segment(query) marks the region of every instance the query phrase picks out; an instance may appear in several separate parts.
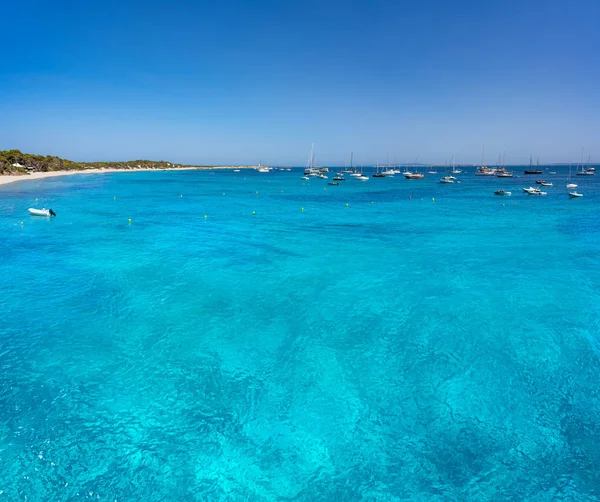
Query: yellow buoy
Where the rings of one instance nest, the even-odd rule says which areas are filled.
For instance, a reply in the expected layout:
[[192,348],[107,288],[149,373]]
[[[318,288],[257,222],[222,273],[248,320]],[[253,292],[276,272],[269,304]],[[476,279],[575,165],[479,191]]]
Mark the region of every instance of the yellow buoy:
[[182,197],[182,194],[180,194],[180,197]]
[[22,221],[21,220],[20,225],[23,225],[25,223]]
[[345,204],[347,208],[349,205],[348,203]]
[[132,220],[130,219],[132,218],[128,218],[128,221],[130,224]]
[[372,202],[371,200],[371,204],[374,204],[373,200]]
[[302,206],[301,210],[304,211],[305,210]]
[[252,214],[255,215],[255,211],[252,211]]
[[115,199],[113,200],[116,200],[116,196],[112,197]]
[[260,192],[256,191],[255,193],[258,194]]
[[435,199],[434,200],[433,196],[431,200],[434,201]]
[[204,215],[204,219],[207,219],[207,215]]
[[34,199],[37,201],[38,201],[38,198]]

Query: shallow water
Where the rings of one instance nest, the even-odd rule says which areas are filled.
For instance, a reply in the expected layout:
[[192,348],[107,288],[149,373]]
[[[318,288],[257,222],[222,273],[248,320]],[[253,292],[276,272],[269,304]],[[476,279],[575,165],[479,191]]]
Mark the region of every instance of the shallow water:
[[[530,197],[521,192],[536,176],[502,179],[462,175],[460,185],[440,185],[437,176],[410,182],[400,176],[328,186],[325,180],[301,181],[299,172],[144,172],[60,177],[0,186],[0,500],[336,500],[596,500],[600,498],[600,256],[600,176],[574,178],[585,197],[569,201],[565,191],[566,169],[558,168],[547,197]],[[59,215],[52,219],[29,217],[27,207],[52,207]],[[510,186],[513,197],[494,197],[493,189]]]

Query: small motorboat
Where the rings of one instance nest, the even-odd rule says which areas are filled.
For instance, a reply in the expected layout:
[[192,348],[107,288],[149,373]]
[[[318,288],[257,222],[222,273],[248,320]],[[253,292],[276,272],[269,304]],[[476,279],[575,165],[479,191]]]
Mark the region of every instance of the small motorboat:
[[339,185],[339,182],[333,181],[329,182],[328,181],[328,185],[336,186]]
[[302,179],[304,180],[308,180],[311,179],[307,176],[302,176],[301,180]]
[[567,189],[573,189],[577,188],[577,184],[569,183],[566,186]]
[[450,184],[455,182],[456,180],[456,178],[452,176],[445,176],[440,179],[440,183],[445,184]]
[[362,181],[366,181],[370,179],[368,177],[361,174],[361,175],[356,178],[356,179]]
[[578,198],[583,196],[583,194],[579,193],[575,192],[577,191],[571,191],[573,192],[569,192],[569,198]]
[[329,178],[326,175],[321,173],[321,174],[318,175],[319,178],[325,179]]
[[240,169],[234,169],[233,172],[240,172]]
[[503,196],[511,196],[511,192],[503,189],[501,189],[494,191],[495,196],[496,195]]
[[28,210],[31,215],[38,216],[56,216],[56,213],[51,209],[42,208],[42,209],[29,208]]
[[541,183],[539,184],[546,187],[551,187],[554,185],[551,183],[545,182],[543,182]]
[[543,180],[542,180],[536,180],[536,184],[542,185],[543,184],[547,182]]
[[529,195],[547,195],[547,192],[542,192],[541,189],[532,187],[528,187],[530,188],[523,188],[523,191],[527,193]]
[[424,177],[425,176],[421,173],[407,173],[403,175],[406,177],[405,178],[409,180],[423,179]]
[[379,173],[374,173],[372,176],[372,177],[377,178],[385,178],[386,176],[386,174],[378,172]]

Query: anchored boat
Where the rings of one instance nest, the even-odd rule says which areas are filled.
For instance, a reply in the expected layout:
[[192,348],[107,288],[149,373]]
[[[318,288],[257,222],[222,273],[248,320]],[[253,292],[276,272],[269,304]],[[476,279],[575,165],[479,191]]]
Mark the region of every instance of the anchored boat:
[[29,208],[28,210],[31,215],[38,216],[56,216],[56,213],[51,209],[42,208],[42,209]]

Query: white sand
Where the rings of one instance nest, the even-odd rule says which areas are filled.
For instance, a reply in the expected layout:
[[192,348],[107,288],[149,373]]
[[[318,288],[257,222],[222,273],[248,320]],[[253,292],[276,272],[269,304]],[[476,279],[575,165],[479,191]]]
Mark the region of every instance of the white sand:
[[215,166],[213,167],[190,167],[159,169],[145,168],[125,169],[114,169],[110,168],[104,169],[94,169],[76,170],[62,171],[40,172],[35,172],[31,174],[17,175],[0,175],[0,185],[21,181],[27,181],[52,177],[80,174],[96,174],[116,172],[129,172],[152,171],[160,171],[199,170],[224,169],[247,169],[254,168],[254,166]]

